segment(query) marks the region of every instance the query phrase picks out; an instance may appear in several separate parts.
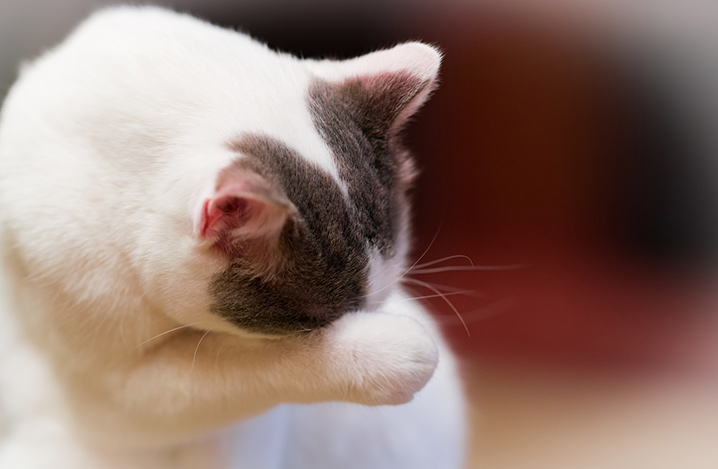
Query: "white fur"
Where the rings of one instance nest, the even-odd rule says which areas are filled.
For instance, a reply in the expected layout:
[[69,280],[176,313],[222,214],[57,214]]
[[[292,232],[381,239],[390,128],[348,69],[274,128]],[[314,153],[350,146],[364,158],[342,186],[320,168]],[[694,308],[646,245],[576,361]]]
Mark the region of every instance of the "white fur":
[[[242,132],[261,133],[280,139],[337,179],[337,171],[328,148],[314,128],[303,97],[313,75],[339,80],[357,71],[361,59],[345,62],[312,62],[277,53],[243,35],[157,8],[120,8],[97,13],[58,47],[26,69],[6,100],[0,124],[0,246],[2,250],[0,293],[0,396],[2,427],[0,468],[336,468],[453,468],[461,466],[464,442],[463,402],[454,361],[427,314],[399,291],[400,262],[380,274],[374,262],[372,291],[385,290],[377,311],[348,314],[320,333],[304,338],[266,339],[249,335],[208,312],[207,282],[224,267],[222,259],[197,240],[201,203],[212,192],[217,173],[237,156],[222,145]],[[369,56],[373,74],[388,66],[427,76],[437,73],[439,55],[426,45],[410,44]]]

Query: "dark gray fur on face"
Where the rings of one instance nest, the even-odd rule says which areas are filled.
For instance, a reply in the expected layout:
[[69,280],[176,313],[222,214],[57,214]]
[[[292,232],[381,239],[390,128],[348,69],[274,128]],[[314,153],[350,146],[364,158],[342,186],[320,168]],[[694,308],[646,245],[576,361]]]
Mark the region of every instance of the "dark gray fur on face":
[[231,251],[229,267],[214,278],[209,289],[214,301],[210,310],[245,330],[277,334],[314,329],[327,325],[345,313],[361,309],[367,301],[370,251],[377,250],[385,260],[393,257],[402,211],[408,210],[406,199],[409,161],[404,151],[395,144],[392,125],[404,107],[424,86],[413,77],[399,76],[369,83],[361,80],[335,84],[317,80],[310,86],[307,101],[316,129],[331,149],[341,178],[348,190],[348,201],[333,177],[278,140],[263,135],[245,135],[229,144],[231,149],[242,155],[234,164],[259,175],[281,190],[295,208],[281,232],[277,245],[279,267],[270,275],[261,275],[253,268],[251,246]]

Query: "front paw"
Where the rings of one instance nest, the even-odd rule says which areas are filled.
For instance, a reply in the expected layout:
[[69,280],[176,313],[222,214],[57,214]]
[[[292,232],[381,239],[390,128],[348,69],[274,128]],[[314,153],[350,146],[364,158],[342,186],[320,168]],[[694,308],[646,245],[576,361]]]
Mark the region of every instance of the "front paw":
[[438,351],[434,341],[425,327],[411,317],[374,313],[359,313],[343,317],[333,327],[333,339],[339,351],[346,375],[345,390],[345,399],[367,405],[396,405],[406,403],[412,400],[415,393],[422,389],[433,375],[438,362]]

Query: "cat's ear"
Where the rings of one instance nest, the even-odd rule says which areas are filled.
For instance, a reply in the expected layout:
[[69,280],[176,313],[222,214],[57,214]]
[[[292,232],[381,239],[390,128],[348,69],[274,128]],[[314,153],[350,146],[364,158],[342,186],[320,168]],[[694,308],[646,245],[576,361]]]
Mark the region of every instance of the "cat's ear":
[[230,243],[259,238],[274,238],[280,233],[291,211],[291,204],[281,191],[260,176],[253,172],[239,167],[232,166],[222,171],[218,178],[214,194],[204,200],[198,228],[199,236],[205,240],[220,240],[226,243]]
[[427,99],[436,86],[441,59],[441,54],[435,47],[417,42],[411,42],[344,61],[322,61],[311,64],[313,72],[324,81],[329,82],[334,92],[340,95],[343,102],[348,103],[357,110],[357,119],[371,131],[399,130],[410,115],[415,113]]

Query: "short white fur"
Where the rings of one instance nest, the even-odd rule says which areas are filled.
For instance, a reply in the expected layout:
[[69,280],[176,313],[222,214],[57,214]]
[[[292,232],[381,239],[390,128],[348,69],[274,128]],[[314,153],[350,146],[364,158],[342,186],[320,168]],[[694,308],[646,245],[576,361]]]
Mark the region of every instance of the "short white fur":
[[[376,311],[349,314],[309,338],[266,339],[245,332],[209,312],[208,282],[225,264],[197,238],[202,202],[213,191],[217,173],[237,156],[221,144],[244,132],[264,134],[280,140],[342,183],[329,149],[315,129],[304,98],[314,76],[338,82],[355,74],[402,70],[424,79],[435,79],[441,56],[430,46],[412,43],[344,62],[303,60],[273,51],[242,34],[162,9],[124,7],[99,12],[80,26],[65,42],[30,65],[7,96],[0,123],[0,395],[1,410],[0,467],[29,469],[196,468],[459,468],[464,452],[464,406],[455,361],[427,313],[402,293],[398,278],[404,271],[403,253],[393,265],[372,264],[372,292],[383,290]],[[135,95],[121,93],[127,82],[143,81]]]

